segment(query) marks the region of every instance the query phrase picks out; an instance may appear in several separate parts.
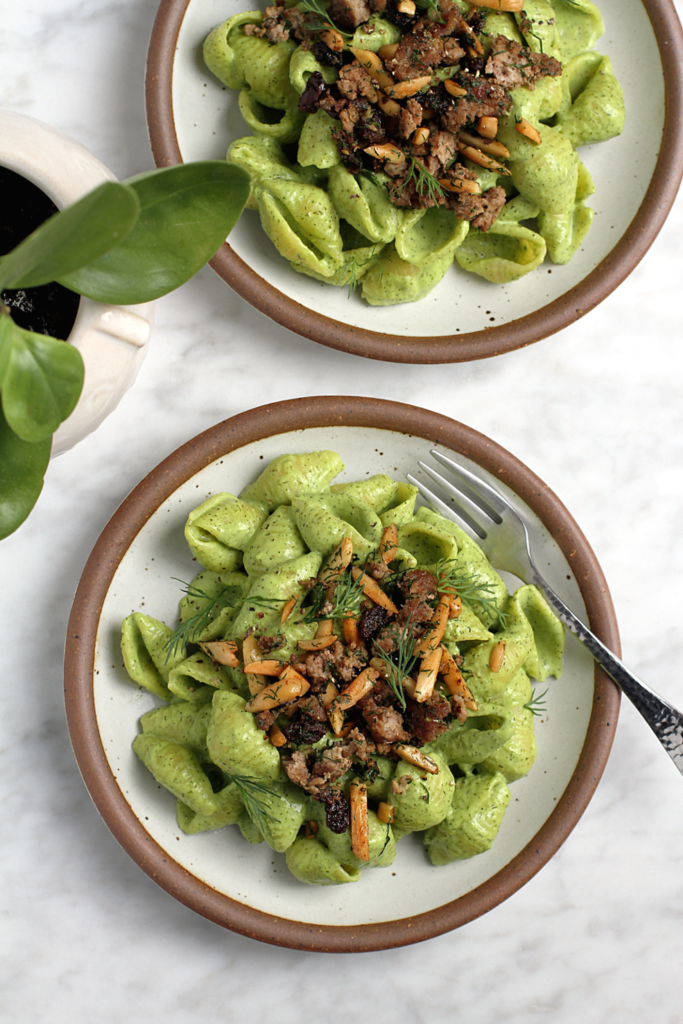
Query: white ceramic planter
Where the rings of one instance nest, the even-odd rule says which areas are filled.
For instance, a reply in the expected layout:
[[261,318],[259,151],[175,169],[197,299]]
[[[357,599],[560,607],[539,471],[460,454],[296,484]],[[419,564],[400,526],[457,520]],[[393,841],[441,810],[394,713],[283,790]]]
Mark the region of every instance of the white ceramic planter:
[[[98,427],[115,408],[135,379],[146,353],[152,327],[155,302],[126,306],[104,304],[82,297],[68,342],[80,350],[85,366],[85,380],[82,394],[74,411],[54,435],[52,455],[58,455],[68,450]],[[0,164],[22,175],[41,188],[60,209],[74,202],[105,180],[115,180],[115,176],[83,146],[60,131],[30,117],[0,109]]]

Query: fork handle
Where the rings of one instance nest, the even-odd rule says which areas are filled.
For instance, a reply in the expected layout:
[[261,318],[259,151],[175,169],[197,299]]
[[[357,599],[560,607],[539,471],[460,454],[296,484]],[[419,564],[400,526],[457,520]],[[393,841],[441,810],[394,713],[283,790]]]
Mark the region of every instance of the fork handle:
[[679,771],[683,775],[683,715],[629,671],[621,661],[586,627],[545,582],[539,575],[535,574],[534,583],[542,591],[562,622],[587,648],[598,663],[632,702],[653,731]]

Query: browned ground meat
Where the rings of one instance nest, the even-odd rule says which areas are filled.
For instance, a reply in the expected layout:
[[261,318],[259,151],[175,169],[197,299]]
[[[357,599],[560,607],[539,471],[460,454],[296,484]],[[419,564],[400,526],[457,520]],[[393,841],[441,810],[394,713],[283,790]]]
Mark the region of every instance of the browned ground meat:
[[422,108],[419,102],[412,98],[409,98],[401,112],[399,119],[399,135],[403,138],[408,139],[422,122]]
[[482,116],[489,116],[500,117],[510,109],[512,101],[506,91],[494,81],[483,79],[470,79],[461,74],[460,79],[463,83],[463,87],[468,88],[468,96],[458,99],[454,106],[441,112],[440,118],[442,127],[450,131],[456,132],[465,125],[472,123]]
[[304,752],[300,751],[294,751],[291,756],[282,758],[282,765],[290,780],[297,785],[306,788],[310,775],[306,762],[306,756]]
[[376,742],[392,744],[398,742],[406,742],[411,738],[409,733],[403,728],[403,717],[397,710],[391,707],[383,707],[369,701],[363,711],[363,716],[373,738]]
[[404,722],[412,737],[417,737],[423,744],[431,741],[448,729],[448,724],[445,720],[452,714],[451,704],[435,691],[427,701],[420,703],[408,700],[404,717]]
[[450,37],[452,32],[457,31],[463,22],[458,12],[451,6],[448,20],[444,25],[424,17],[417,23],[411,32],[404,35],[394,56],[386,65],[387,69],[397,80],[402,81],[420,77],[429,73],[431,69],[445,64],[455,65],[465,53],[458,41]]
[[368,0],[331,0],[328,9],[328,13],[334,23],[344,29],[354,29],[369,19],[372,9]]
[[270,729],[278,715],[279,709],[275,710],[267,710],[259,713],[255,717],[258,728],[266,732]]
[[425,600],[431,600],[436,597],[438,586],[436,577],[431,573],[425,570],[419,569],[410,569],[402,578],[399,585],[402,593],[411,597],[419,597]]
[[485,67],[486,74],[491,75],[496,82],[509,91],[523,85],[533,90],[535,81],[541,78],[560,75],[563,71],[559,61],[549,55],[535,52],[504,36],[499,35],[493,39],[490,54]]
[[506,193],[502,187],[496,186],[479,195],[475,195],[468,193],[461,193],[450,207],[456,211],[458,217],[463,220],[468,220],[472,222],[473,226],[485,232],[489,231],[507,200]]
[[[391,569],[383,560],[378,561],[368,561],[365,565],[365,572],[371,576],[374,580],[381,581],[391,574]],[[422,107],[412,99],[408,101],[408,106],[413,103],[419,113],[420,121],[422,116]]]

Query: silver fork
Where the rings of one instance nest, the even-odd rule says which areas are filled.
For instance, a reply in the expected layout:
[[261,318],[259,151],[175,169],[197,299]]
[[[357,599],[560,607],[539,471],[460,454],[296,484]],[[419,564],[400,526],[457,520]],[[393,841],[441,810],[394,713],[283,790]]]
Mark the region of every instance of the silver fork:
[[419,480],[409,474],[407,478],[434,509],[449,519],[462,521],[495,567],[512,573],[527,583],[537,585],[562,622],[587,648],[593,657],[633,703],[653,731],[679,771],[683,774],[683,715],[629,671],[624,665],[563,602],[543,578],[533,560],[530,539],[534,527],[508,501],[500,492],[468,469],[436,450],[431,450],[432,457],[447,470],[453,482],[422,461],[418,463],[421,468],[451,500],[448,504]]

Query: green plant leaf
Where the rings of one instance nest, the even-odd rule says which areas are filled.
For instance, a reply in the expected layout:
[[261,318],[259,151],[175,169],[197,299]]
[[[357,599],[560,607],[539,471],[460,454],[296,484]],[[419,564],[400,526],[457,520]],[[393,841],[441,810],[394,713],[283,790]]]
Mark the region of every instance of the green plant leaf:
[[43,477],[49,461],[51,448],[51,437],[35,443],[30,443],[20,439],[10,428],[0,410],[0,540],[10,535],[24,522],[38,499],[43,486]]
[[95,260],[125,238],[139,218],[139,203],[135,189],[117,182],[105,182],[71,206],[53,216],[19,244],[12,252],[0,259],[0,288],[27,288],[46,284]]
[[222,161],[206,161],[179,165],[143,174],[128,180],[127,184],[137,192],[141,206],[140,218],[126,239],[99,259],[75,272],[61,275],[58,279],[64,285],[95,300],[125,304],[150,301],[170,292],[192,277],[217,251],[238,219],[248,196],[250,179],[246,171]]
[[84,374],[83,362],[79,352],[66,342],[23,330],[11,322],[12,336],[8,343],[5,326],[4,346],[9,345],[10,351],[2,383],[2,408],[9,427],[25,442],[37,442],[49,437],[74,408],[82,389]]

